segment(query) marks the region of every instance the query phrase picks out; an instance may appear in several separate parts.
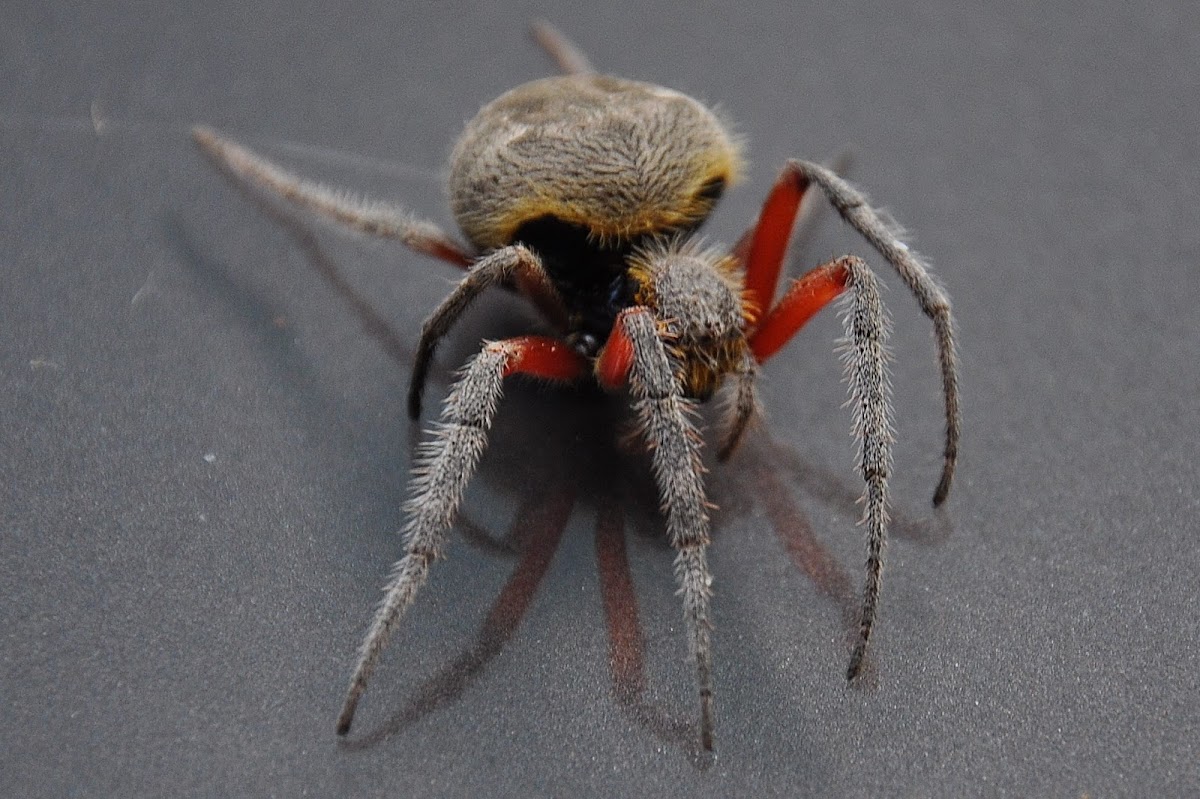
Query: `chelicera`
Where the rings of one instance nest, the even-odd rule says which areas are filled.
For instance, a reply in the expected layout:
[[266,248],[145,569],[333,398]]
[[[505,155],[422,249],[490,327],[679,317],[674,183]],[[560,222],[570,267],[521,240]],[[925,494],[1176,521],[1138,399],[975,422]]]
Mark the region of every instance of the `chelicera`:
[[388,637],[442,553],[466,487],[484,448],[506,377],[522,374],[562,384],[593,380],[606,390],[627,389],[650,456],[672,547],[700,700],[700,739],[705,750],[713,744],[708,507],[694,409],[729,381],[731,396],[717,457],[729,458],[756,412],[755,378],[760,365],[779,351],[811,317],[836,298],[843,297],[844,351],[863,480],[867,559],[858,635],[847,678],[858,676],[871,637],[880,589],[892,439],[886,360],[887,323],[875,276],[863,260],[850,256],[833,259],[792,281],[777,300],[776,289],[795,219],[807,192],[814,187],[894,268],[934,325],[946,416],[944,466],[932,503],[944,503],[954,474],[960,425],[952,317],[949,300],[918,256],[857,190],[828,168],[801,160],[786,163],[756,221],[730,249],[704,248],[693,235],[740,170],[739,145],[719,116],[690,97],[663,87],[595,74],[583,56],[553,29],[541,24],[534,32],[567,74],[521,85],[483,107],[459,139],[451,157],[449,186],[453,213],[468,244],[394,206],[358,200],[293,175],[204,127],[193,132],[202,149],[237,177],[359,231],[400,240],[410,248],[466,269],[464,276],[423,325],[410,387],[409,414],[419,418],[424,382],[436,346],[472,302],[493,285],[516,289],[538,307],[556,333],[486,342],[455,383],[411,477],[404,556],[398,561],[361,649],[336,731],[345,735]]

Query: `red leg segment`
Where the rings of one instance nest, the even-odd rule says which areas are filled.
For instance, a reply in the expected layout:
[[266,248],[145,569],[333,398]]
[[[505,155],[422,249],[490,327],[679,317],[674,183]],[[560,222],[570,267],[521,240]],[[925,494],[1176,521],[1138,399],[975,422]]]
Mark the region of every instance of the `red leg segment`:
[[761,363],[781,349],[801,327],[828,303],[841,294],[846,285],[848,271],[842,258],[814,269],[797,279],[791,286],[780,301],[761,321],[750,338],[750,346],[756,360]]
[[771,306],[794,223],[808,182],[801,181],[795,170],[789,166],[781,173],[764,204],[753,232],[739,242],[733,251],[744,258],[747,294],[758,310],[760,321]]
[[595,371],[597,379],[601,386],[607,390],[616,390],[626,383],[633,361],[633,346],[625,329],[624,320],[627,314],[648,312],[643,307],[626,308],[617,317],[609,337],[596,362]]
[[426,254],[459,267],[465,270],[476,260],[475,256],[471,255],[455,242],[447,240],[434,239],[418,248]]
[[560,340],[538,336],[523,336],[496,342],[488,346],[504,349],[510,356],[504,368],[503,376],[522,374],[559,382],[573,382],[585,374],[588,365],[586,359]]

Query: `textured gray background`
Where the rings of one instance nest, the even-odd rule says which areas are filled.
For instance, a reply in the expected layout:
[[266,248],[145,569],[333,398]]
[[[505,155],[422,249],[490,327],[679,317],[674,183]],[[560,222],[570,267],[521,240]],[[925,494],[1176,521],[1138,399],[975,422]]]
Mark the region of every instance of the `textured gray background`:
[[[1200,791],[1196,511],[1200,419],[1198,166],[1200,18],[1194,3],[879,3],[800,11],[787,2],[650,11],[640,3],[468,5],[213,3],[191,11],[8,1],[0,41],[0,627],[0,795],[878,795],[1196,796]],[[556,20],[603,69],[680,88],[723,107],[750,143],[751,169],[706,230],[717,241],[740,233],[785,157],[855,153],[854,177],[912,229],[953,296],[959,322],[966,431],[960,475],[945,515],[927,508],[938,466],[940,416],[929,324],[892,279],[898,429],[896,517],[871,679],[862,691],[846,688],[847,611],[858,588],[862,544],[833,317],[819,319],[764,371],[769,427],[708,479],[720,508],[714,547],[718,752],[710,761],[693,752],[695,702],[671,571],[646,467],[612,448],[620,403],[514,384],[465,509],[475,533],[459,537],[397,637],[364,702],[350,745],[339,745],[332,727],[356,648],[393,556],[414,432],[402,409],[413,338],[455,272],[390,245],[272,218],[229,186],[190,147],[187,125],[207,121],[305,173],[395,199],[449,225],[439,174],[460,125],[501,90],[553,70],[526,32],[535,16]],[[432,396],[481,338],[530,329],[530,313],[501,295],[472,312],[439,356]],[[862,245],[829,215],[797,251],[793,270]]]

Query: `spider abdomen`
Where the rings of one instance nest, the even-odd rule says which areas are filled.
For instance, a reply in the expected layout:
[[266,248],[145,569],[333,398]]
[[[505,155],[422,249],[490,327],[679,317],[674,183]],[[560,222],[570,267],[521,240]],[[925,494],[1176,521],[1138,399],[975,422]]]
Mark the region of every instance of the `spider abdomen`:
[[483,107],[461,135],[451,157],[449,187],[453,215],[467,237],[481,252],[514,243],[522,226],[546,217],[584,229],[590,241],[623,244],[647,234],[662,234],[694,228],[707,217],[724,187],[737,177],[740,162],[737,143],[723,122],[708,108],[686,95],[654,85],[599,75],[568,75],[534,81],[515,88]]

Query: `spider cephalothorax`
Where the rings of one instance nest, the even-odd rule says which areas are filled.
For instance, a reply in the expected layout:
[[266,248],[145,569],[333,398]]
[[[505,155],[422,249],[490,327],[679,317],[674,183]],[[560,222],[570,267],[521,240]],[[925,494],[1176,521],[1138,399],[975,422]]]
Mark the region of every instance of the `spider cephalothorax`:
[[947,428],[943,469],[933,503],[944,502],[954,473],[959,433],[957,378],[949,300],[922,263],[856,190],[827,168],[804,161],[788,161],[766,200],[759,219],[732,250],[701,247],[692,236],[739,169],[738,143],[718,116],[693,99],[662,87],[594,75],[585,59],[553,29],[540,25],[535,33],[569,74],[520,86],[483,108],[461,137],[451,158],[450,203],[470,246],[390,205],[362,202],[294,176],[203,127],[193,133],[198,144],[234,175],[359,230],[398,239],[418,251],[467,268],[467,273],[424,324],[413,368],[408,407],[414,419],[420,413],[423,385],[437,344],[471,302],[492,285],[518,289],[543,312],[555,335],[532,335],[485,343],[450,391],[433,436],[422,448],[412,476],[404,548],[363,645],[337,728],[345,734],[390,632],[441,554],[468,481],[482,453],[507,375],[525,374],[556,382],[594,381],[609,390],[627,388],[650,455],[672,546],[701,702],[700,740],[711,749],[713,728],[708,566],[709,520],[693,405],[710,397],[728,377],[732,387],[718,458],[729,457],[757,408],[754,385],[758,365],[776,353],[816,313],[837,297],[844,297],[846,363],[863,479],[867,562],[858,640],[847,672],[851,680],[859,673],[872,632],[881,578],[891,439],[885,340],[888,328],[875,277],[862,259],[848,256],[829,261],[792,281],[777,302],[775,292],[794,221],[808,189],[815,185],[847,222],[893,266],[935,326]]
[[702,249],[692,241],[659,240],[654,245],[631,254],[628,273],[635,288],[631,304],[651,308],[662,322],[669,344],[668,350],[680,367],[679,378],[688,397],[704,401],[710,398],[725,376],[741,367],[749,352],[744,329],[753,319],[753,310],[745,296],[741,266],[735,257],[715,249]]

